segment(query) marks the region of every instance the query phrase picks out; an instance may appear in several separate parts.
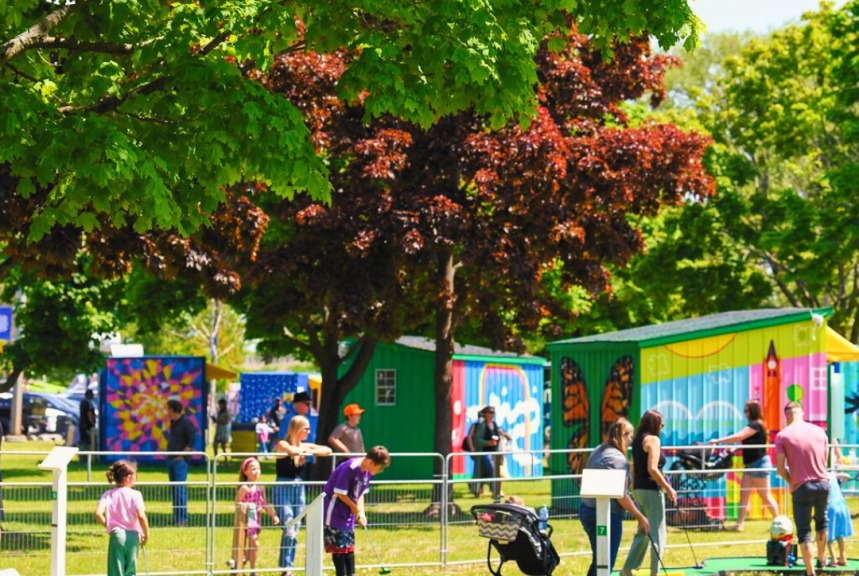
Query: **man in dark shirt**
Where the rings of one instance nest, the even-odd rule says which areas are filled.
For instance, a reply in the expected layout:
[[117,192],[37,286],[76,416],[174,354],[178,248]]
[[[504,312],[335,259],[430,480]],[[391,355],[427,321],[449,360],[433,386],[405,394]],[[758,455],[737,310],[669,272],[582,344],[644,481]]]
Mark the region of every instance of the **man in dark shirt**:
[[93,404],[94,394],[92,390],[86,390],[84,399],[80,401],[79,420],[80,431],[79,446],[80,450],[88,451],[93,450],[93,442],[92,431],[95,425],[95,410]]
[[[184,415],[184,407],[178,400],[170,400],[167,404],[170,430],[167,448],[168,453],[193,451],[195,446],[197,431],[192,421]],[[173,510],[174,524],[178,526],[186,525],[188,520],[187,501],[187,487],[183,483],[187,481],[188,471],[188,462],[185,456],[174,455],[168,456],[168,471],[170,483],[182,483],[173,486]]]

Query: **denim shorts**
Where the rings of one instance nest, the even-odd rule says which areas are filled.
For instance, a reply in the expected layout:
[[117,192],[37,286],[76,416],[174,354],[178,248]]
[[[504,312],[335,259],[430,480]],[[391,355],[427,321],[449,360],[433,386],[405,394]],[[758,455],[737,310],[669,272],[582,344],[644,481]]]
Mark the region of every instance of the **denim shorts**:
[[752,478],[769,478],[772,470],[772,463],[769,455],[766,454],[759,459],[745,467],[747,469],[744,473],[748,475]]

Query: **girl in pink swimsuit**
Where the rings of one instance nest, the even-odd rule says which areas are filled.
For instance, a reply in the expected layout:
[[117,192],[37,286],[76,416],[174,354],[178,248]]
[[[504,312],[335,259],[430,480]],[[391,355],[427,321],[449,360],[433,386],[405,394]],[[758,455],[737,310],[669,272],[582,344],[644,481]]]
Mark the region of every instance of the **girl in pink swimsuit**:
[[[237,489],[236,500],[237,505],[247,505],[247,547],[245,556],[249,564],[251,570],[255,570],[259,542],[258,538],[261,530],[260,515],[263,510],[272,518],[274,525],[279,524],[280,520],[271,505],[267,504],[264,487],[256,484],[261,476],[260,462],[255,457],[249,457],[242,464],[240,468],[239,481],[244,483]],[[253,572],[251,576],[257,576]]]

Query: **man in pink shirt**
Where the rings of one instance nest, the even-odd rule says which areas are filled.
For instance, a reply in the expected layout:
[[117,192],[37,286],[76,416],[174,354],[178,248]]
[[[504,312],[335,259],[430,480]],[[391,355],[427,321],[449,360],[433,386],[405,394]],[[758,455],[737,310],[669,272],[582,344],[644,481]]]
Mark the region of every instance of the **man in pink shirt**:
[[775,443],[776,464],[779,475],[789,484],[794,508],[794,520],[807,576],[815,575],[814,569],[811,530],[811,518],[815,520],[817,550],[817,568],[822,569],[825,565],[825,549],[827,538],[827,504],[830,486],[829,485],[826,464],[829,447],[826,433],[819,427],[804,421],[803,407],[798,402],[789,402],[785,407],[786,428],[777,435]]

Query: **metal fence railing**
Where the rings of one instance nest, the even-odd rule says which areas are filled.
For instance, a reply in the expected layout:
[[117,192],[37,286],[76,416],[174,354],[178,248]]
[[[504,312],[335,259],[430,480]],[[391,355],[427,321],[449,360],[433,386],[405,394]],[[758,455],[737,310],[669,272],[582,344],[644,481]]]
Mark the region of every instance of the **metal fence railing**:
[[[586,570],[590,549],[578,516],[580,475],[570,473],[567,462],[586,461],[591,450],[549,450],[537,452],[509,452],[499,456],[543,473],[507,478],[502,465],[492,478],[474,478],[468,464],[473,454],[392,454],[393,462],[423,463],[405,468],[429,471],[421,477],[396,479],[383,475],[373,479],[366,501],[368,528],[386,566],[438,567],[486,562],[486,541],[477,538],[470,507],[517,495],[535,510],[546,504],[554,530],[553,543],[566,562],[581,562]],[[136,486],[142,493],[153,532],[148,549],[148,569],[153,576],[302,572],[304,564],[304,535],[302,529],[293,537],[263,514],[255,567],[230,565],[234,554],[235,518],[239,463],[247,456],[259,457],[262,473],[259,486],[282,520],[300,512],[300,490],[308,504],[321,492],[324,481],[276,482],[275,457],[258,454],[223,454],[213,459],[197,452],[198,462],[184,482],[169,482],[165,463],[141,465]],[[738,451],[729,454],[711,446],[664,447],[668,460],[664,472],[678,493],[678,504],[666,506],[670,554],[683,558],[689,547],[725,546],[753,551],[763,546],[770,517],[762,485],[767,484],[780,514],[793,515],[788,490],[774,469],[744,468]],[[46,452],[3,451],[0,460],[6,475],[0,489],[0,568],[15,568],[24,576],[44,576],[50,573],[52,491],[50,477],[36,469]],[[73,576],[93,576],[105,573],[107,536],[93,515],[99,497],[109,488],[104,475],[104,457],[143,456],[147,454],[84,453],[69,468],[66,573]],[[841,487],[854,514],[859,510],[859,446],[840,446],[846,458],[838,468],[849,476]],[[379,567],[362,530],[355,533],[360,568]],[[748,500],[750,529],[742,536],[732,532],[741,506]],[[175,508],[177,489],[187,492],[187,521],[176,523]],[[621,550],[626,550],[636,522],[628,521]],[[553,471],[537,465],[554,459],[565,463]],[[284,565],[284,552],[294,550],[293,566]],[[317,465],[336,465],[336,458],[318,459]],[[685,531],[690,539],[673,535],[675,531]],[[299,505],[287,511],[287,503]]]

